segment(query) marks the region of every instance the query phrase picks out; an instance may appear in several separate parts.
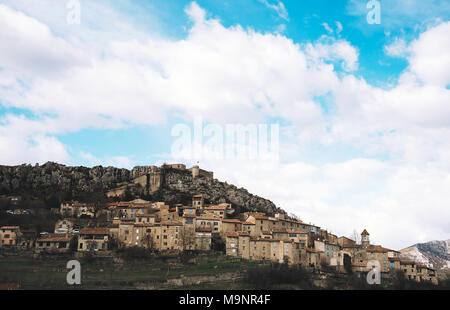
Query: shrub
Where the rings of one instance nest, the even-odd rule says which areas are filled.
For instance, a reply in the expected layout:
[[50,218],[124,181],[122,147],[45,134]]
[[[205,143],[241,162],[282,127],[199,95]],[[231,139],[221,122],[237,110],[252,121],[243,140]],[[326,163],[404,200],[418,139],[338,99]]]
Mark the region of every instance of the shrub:
[[119,255],[124,259],[126,260],[130,260],[147,259],[152,257],[152,255],[151,251],[145,248],[134,246],[136,247],[123,248],[119,250],[118,251]]
[[247,282],[255,289],[272,289],[278,286],[285,285],[294,285],[306,289],[312,289],[311,278],[311,274],[300,266],[290,266],[286,264],[272,264],[270,265],[261,267],[251,268],[247,271],[246,278]]

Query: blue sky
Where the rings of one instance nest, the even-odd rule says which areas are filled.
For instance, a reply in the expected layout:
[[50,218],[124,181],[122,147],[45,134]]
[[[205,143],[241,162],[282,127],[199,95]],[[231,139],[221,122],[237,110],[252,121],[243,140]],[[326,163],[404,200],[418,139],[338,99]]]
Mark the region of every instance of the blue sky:
[[[217,178],[243,187],[274,202],[286,210],[339,234],[350,235],[352,231],[366,228],[387,246],[400,247],[421,241],[449,238],[449,204],[450,110],[450,3],[443,0],[380,0],[381,24],[367,23],[368,0],[329,0],[165,1],[103,1],[0,0],[0,132],[1,164],[41,163],[55,161],[71,165],[131,167],[181,161],[189,165],[200,161],[201,166],[215,171]],[[223,128],[227,124],[278,124],[280,128],[279,160],[239,159],[221,160],[208,155],[187,157],[171,152],[176,140],[171,131],[181,123],[193,129],[193,121],[199,117],[207,124]],[[67,18],[74,4],[80,3],[80,24],[68,23]],[[396,241],[389,237],[397,233]]]

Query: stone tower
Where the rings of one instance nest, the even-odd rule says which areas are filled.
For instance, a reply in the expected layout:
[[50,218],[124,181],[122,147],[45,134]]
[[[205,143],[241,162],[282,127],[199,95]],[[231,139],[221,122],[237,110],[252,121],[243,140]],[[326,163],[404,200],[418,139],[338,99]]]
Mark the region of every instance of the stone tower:
[[195,178],[198,176],[199,176],[200,171],[198,170],[200,170],[198,165],[194,165],[196,166],[193,166],[191,170],[192,172],[192,177]]
[[361,247],[364,248],[368,248],[370,244],[369,235],[369,234],[365,228],[361,234]]

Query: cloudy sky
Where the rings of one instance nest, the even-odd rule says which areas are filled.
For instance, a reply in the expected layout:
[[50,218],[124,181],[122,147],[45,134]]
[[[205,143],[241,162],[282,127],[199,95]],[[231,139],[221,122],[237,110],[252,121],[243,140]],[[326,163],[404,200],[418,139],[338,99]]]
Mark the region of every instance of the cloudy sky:
[[[54,161],[70,165],[131,167],[181,161],[189,165],[199,161],[201,166],[214,171],[216,177],[271,200],[278,206],[336,234],[350,236],[354,230],[368,229],[374,243],[398,249],[419,242],[450,238],[450,3],[445,0],[383,0],[381,4],[381,24],[369,24],[366,17],[369,12],[366,0],[331,1],[265,0],[232,1],[204,0],[192,1],[158,0],[136,1],[0,0],[0,164],[42,163]],[[205,124],[221,126],[228,124],[279,124],[279,158],[264,161],[251,159],[222,160],[206,156],[179,159],[173,152],[173,128],[178,124],[193,126],[194,119],[200,117]],[[79,25],[77,21],[77,2],[80,8]]]

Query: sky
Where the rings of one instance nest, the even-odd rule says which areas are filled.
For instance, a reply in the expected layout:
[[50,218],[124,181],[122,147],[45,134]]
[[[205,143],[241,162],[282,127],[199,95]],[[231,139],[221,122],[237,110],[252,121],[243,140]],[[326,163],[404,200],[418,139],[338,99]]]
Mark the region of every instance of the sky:
[[[131,167],[172,162],[181,162],[214,171],[215,177],[270,200],[283,209],[338,235],[351,236],[354,231],[369,230],[372,243],[399,249],[421,242],[449,239],[450,232],[450,2],[443,0],[335,0],[250,0],[244,1],[118,0],[114,1],[54,0],[0,0],[0,164],[7,165],[53,161],[69,165]],[[207,128],[223,129],[230,125],[250,126],[256,123],[279,128],[270,141],[278,137],[272,157],[232,156],[223,158],[209,153]],[[181,132],[188,129],[195,152],[177,148]],[[380,23],[369,23],[373,8],[371,2],[379,3]],[[195,123],[201,123],[201,140],[195,140]],[[227,148],[240,142],[225,139],[221,143]],[[239,144],[251,149],[250,137]]]

